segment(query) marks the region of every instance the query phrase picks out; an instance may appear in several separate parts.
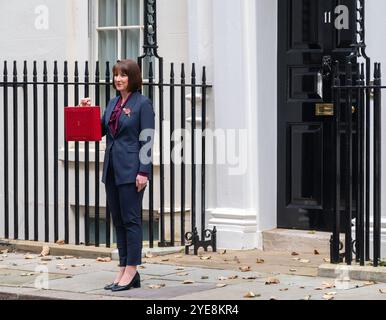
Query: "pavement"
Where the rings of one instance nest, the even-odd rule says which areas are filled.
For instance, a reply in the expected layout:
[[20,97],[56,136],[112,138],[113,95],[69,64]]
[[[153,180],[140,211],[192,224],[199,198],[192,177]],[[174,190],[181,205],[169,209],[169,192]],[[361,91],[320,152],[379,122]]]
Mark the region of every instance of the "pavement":
[[108,257],[88,259],[70,256],[47,255],[43,256],[35,253],[2,250],[0,257],[0,300],[5,299],[13,300],[20,299],[103,300],[386,300],[386,283],[378,283],[370,281],[361,281],[349,279],[346,274],[337,274],[335,278],[318,277],[318,266],[328,262],[326,255],[317,253],[275,252],[264,252],[259,250],[206,252],[200,251],[198,256],[176,253],[158,256],[153,253],[147,253],[139,270],[141,277],[141,288],[115,293],[102,289],[105,285],[112,282],[118,269],[117,262]]

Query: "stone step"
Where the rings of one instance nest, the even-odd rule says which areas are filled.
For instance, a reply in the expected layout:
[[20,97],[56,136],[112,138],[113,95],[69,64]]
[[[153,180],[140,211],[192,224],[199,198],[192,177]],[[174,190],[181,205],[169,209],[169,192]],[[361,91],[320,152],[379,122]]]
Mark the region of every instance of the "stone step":
[[263,247],[264,251],[290,252],[309,253],[313,253],[315,249],[321,254],[329,254],[330,249],[329,244],[331,233],[327,232],[308,231],[283,229],[275,229],[263,232]]

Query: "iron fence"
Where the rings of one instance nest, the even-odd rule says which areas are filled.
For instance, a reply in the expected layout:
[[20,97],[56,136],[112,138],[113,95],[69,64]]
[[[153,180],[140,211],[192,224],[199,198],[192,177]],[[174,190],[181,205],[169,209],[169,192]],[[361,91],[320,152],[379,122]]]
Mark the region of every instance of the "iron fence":
[[[2,95],[3,151],[3,170],[0,183],[3,188],[2,193],[3,208],[1,212],[4,238],[8,239],[43,240],[47,242],[62,240],[66,243],[100,246],[103,242],[109,248],[113,239],[111,232],[111,217],[107,203],[101,203],[100,176],[100,162],[101,142],[79,142],[69,143],[64,140],[63,115],[65,106],[78,105],[81,96],[92,96],[96,106],[105,105],[116,92],[112,89],[111,64],[106,62],[104,75],[100,74],[100,65],[97,61],[92,77],[88,61],[82,66],[83,76],[78,62],[74,62],[72,76],[69,69],[70,65],[66,60],[60,73],[58,62],[54,61],[51,75],[46,60],[40,66],[35,60],[32,64],[32,77],[26,60],[23,65],[22,80],[19,75],[17,62],[13,62],[12,79],[9,75],[7,62],[4,61],[3,78],[0,84]],[[205,130],[207,92],[211,87],[206,80],[206,69],[202,68],[202,77],[198,82],[194,63],[189,76],[185,75],[185,65],[181,64],[178,82],[175,73],[175,63],[170,65],[170,81],[165,83],[162,57],[158,64],[158,75],[152,60],[147,64],[143,92],[153,101],[158,122],[159,143],[158,180],[154,180],[154,164],[152,168],[149,187],[145,194],[148,216],[146,230],[149,247],[153,247],[158,239],[158,246],[193,245],[193,234],[197,236],[197,210],[201,211],[201,235],[203,240],[209,231],[205,229],[205,135],[202,135],[202,161],[200,165],[195,163],[197,144],[194,133],[195,129]],[[183,162],[176,166],[172,160],[174,141],[172,135],[176,128],[191,130],[191,145],[183,144],[182,153],[189,147],[192,158],[190,176],[187,180],[188,166]],[[165,143],[171,146],[169,156],[168,177],[163,152]],[[196,108],[200,104],[201,111],[201,128],[197,128]],[[169,188],[169,208],[166,213],[166,188]],[[169,121],[170,136],[164,133],[163,127]],[[186,117],[190,111],[191,118],[190,129],[186,124]],[[196,195],[196,184],[200,182],[200,193]],[[190,104],[185,98],[189,92],[191,97]],[[139,65],[143,64],[144,56],[139,58]],[[201,202],[199,210],[195,206],[197,201]],[[177,110],[180,114],[180,120],[176,119]],[[178,200],[176,187],[180,187]],[[41,66],[41,78],[37,75]],[[199,93],[201,103],[196,100]],[[169,117],[165,119],[165,109]],[[178,222],[175,213],[179,213]],[[180,225],[177,231],[176,222]],[[85,175],[80,175],[82,169]]]

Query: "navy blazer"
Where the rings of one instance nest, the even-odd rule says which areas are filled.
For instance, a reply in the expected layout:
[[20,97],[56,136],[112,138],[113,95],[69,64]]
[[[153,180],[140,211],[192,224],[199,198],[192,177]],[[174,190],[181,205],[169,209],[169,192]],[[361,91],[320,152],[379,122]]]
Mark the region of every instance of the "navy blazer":
[[[138,92],[135,92],[131,94],[124,107],[132,109],[129,117],[122,111],[119,119],[117,131],[114,137],[108,124],[112,113],[120,97],[118,96],[110,100],[101,119],[102,136],[106,136],[106,147],[104,160],[102,182],[106,184],[106,178],[108,170],[110,151],[112,153],[116,185],[119,185],[136,182],[137,173],[141,172],[148,173],[150,180],[151,161],[155,124],[155,115],[152,103],[149,99]],[[145,131],[142,130],[149,129]]]

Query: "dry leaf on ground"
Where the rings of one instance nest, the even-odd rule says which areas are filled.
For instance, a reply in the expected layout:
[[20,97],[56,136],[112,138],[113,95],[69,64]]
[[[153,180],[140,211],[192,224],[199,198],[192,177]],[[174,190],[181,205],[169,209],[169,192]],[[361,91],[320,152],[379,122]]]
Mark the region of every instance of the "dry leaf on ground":
[[52,261],[52,258],[50,257],[43,257],[42,256],[41,261]]
[[270,278],[266,280],[265,284],[268,285],[275,284],[279,284],[280,282],[280,280],[276,278]]
[[7,254],[9,252],[8,249],[5,249],[0,251],[2,255],[3,254]]
[[277,300],[277,298],[273,296],[269,298],[271,299],[269,300]]
[[147,258],[153,258],[154,256],[154,255],[150,253],[146,253],[145,256]]
[[301,300],[310,300],[311,299],[311,295],[308,295],[306,296]]
[[249,280],[253,280],[259,278],[256,276],[251,276],[253,275],[249,276],[243,276],[242,279]]
[[165,284],[157,284],[153,285],[149,285],[148,288],[153,289],[158,289],[162,288],[166,286]]
[[294,256],[298,256],[300,254],[296,252],[292,252],[291,255]]
[[203,279],[209,279],[209,276],[201,276],[201,279],[205,280]]
[[236,261],[239,265],[240,261],[239,258],[236,256],[234,256],[233,261]]
[[217,279],[221,281],[229,280],[228,279],[228,278],[223,276],[219,276]]
[[174,258],[178,259],[184,257],[181,255],[178,255],[174,256]]
[[196,282],[193,280],[185,280],[184,279],[183,284],[192,284]]
[[140,264],[139,269],[145,269],[146,267],[142,265],[141,266]]
[[228,276],[229,281],[230,280],[233,280],[238,278],[238,275],[234,275],[232,276]]
[[36,256],[29,254],[28,254],[23,257],[26,259],[35,259],[36,257]]
[[324,258],[323,261],[327,263],[330,263],[330,259],[328,258]]
[[239,267],[239,270],[242,272],[247,272],[251,271],[251,267],[249,266],[243,266]]
[[223,250],[218,253],[222,255],[225,254],[226,254],[226,250]]
[[262,295],[258,294],[257,294],[251,291],[247,292],[244,296],[244,298],[252,298],[259,297]]
[[58,240],[57,239],[56,244],[60,245],[64,245],[65,243],[65,241],[63,240]]
[[110,262],[113,260],[109,257],[99,257],[95,260],[98,262]]
[[176,274],[178,276],[186,276],[190,274],[186,272],[181,272]]
[[289,269],[290,272],[296,272],[298,270],[296,269]]
[[320,254],[318,250],[315,249],[314,251],[314,255],[319,255]]
[[181,271],[186,269],[183,267],[178,267],[174,270]]
[[66,255],[62,258],[67,259],[72,259],[75,257],[70,255]]
[[200,259],[203,260],[207,260],[211,259],[211,256],[201,256]]
[[42,250],[40,254],[40,256],[44,257],[49,255],[50,251],[50,247],[48,246],[43,246]]
[[265,262],[264,259],[257,258],[256,262],[257,264],[261,264]]
[[220,283],[216,285],[216,287],[221,288],[226,286],[228,285],[224,283]]
[[386,294],[386,289],[379,289],[379,292],[383,294]]
[[316,234],[316,231],[309,231],[308,234]]
[[169,261],[169,258],[165,258],[161,259],[161,262],[165,262]]
[[300,259],[299,262],[302,263],[310,263],[310,260],[306,259]]
[[21,276],[31,276],[35,274],[36,273],[30,272],[28,273],[22,273]]
[[335,287],[336,286],[332,283],[324,282],[323,281],[322,286],[324,289],[330,289]]
[[279,289],[279,291],[288,291],[290,289],[288,288],[281,288],[283,289]]

